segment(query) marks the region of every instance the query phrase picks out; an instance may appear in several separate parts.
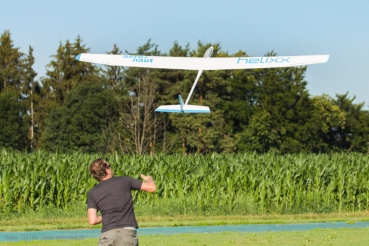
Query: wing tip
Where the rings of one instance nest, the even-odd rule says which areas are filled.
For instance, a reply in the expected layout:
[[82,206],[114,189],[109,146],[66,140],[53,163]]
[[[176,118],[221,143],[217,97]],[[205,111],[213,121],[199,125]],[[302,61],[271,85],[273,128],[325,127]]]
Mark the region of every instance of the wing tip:
[[75,59],[79,61],[80,61],[81,54],[78,54]]

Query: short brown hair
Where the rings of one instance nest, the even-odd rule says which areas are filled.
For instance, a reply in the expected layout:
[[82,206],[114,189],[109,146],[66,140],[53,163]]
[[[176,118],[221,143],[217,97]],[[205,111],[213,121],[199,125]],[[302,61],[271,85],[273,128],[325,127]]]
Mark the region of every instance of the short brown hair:
[[110,168],[110,166],[108,162],[101,158],[97,159],[93,162],[90,165],[89,170],[91,174],[96,180],[100,182],[107,174],[106,169]]

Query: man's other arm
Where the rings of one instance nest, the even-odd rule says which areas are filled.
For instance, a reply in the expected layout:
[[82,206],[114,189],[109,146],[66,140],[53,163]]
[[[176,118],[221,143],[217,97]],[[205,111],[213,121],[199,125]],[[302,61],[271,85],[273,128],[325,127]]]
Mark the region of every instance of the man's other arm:
[[155,192],[156,190],[156,184],[152,177],[148,175],[149,176],[146,176],[142,174],[141,177],[142,178],[144,182],[142,183],[141,190],[149,192]]
[[88,220],[90,225],[93,225],[98,224],[102,222],[102,216],[97,216],[97,209],[93,208],[88,208]]

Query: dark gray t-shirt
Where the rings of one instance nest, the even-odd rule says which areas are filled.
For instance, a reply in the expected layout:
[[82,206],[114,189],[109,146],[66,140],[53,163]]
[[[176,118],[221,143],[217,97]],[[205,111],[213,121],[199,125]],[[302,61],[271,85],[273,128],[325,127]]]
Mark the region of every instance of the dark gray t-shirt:
[[102,221],[102,232],[104,232],[113,229],[127,227],[133,227],[137,228],[138,226],[134,213],[131,190],[140,190],[142,185],[142,181],[126,176],[119,177],[114,177],[101,182],[88,192],[87,207],[96,209],[101,212],[103,220]]

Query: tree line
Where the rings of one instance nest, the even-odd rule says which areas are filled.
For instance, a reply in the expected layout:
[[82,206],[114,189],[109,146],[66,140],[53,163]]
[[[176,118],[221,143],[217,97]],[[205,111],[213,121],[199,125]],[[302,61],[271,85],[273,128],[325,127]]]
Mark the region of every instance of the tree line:
[[[156,106],[168,104],[178,104],[177,98],[178,92],[186,99],[198,71],[132,68],[96,65],[77,61],[75,57],[90,50],[79,36],[72,42],[68,40],[60,43],[47,66],[47,73],[36,81],[37,74],[33,68],[34,61],[33,48],[29,47],[28,53],[24,53],[14,46],[10,31],[5,30],[0,38],[0,147],[25,151],[40,149],[56,152],[117,153],[151,154],[160,153],[226,153],[249,152],[264,153],[271,152],[279,154],[294,153],[369,152],[369,111],[364,109],[364,103],[354,103],[355,97],[350,98],[347,93],[333,98],[327,95],[311,96],[306,88],[307,82],[305,78],[306,66],[298,67],[263,69],[206,71],[202,75],[189,103],[210,106],[211,114],[175,114],[155,113]],[[128,54],[151,55],[159,56],[202,57],[208,47],[214,46],[213,57],[232,57],[249,56],[242,49],[233,54],[223,51],[219,43],[197,43],[196,49],[191,49],[189,44],[181,45],[175,41],[169,52],[161,52],[158,45],[149,40],[134,51],[124,51]],[[118,46],[114,45],[108,54],[123,54]],[[266,56],[275,56],[276,52],[266,52]]]

